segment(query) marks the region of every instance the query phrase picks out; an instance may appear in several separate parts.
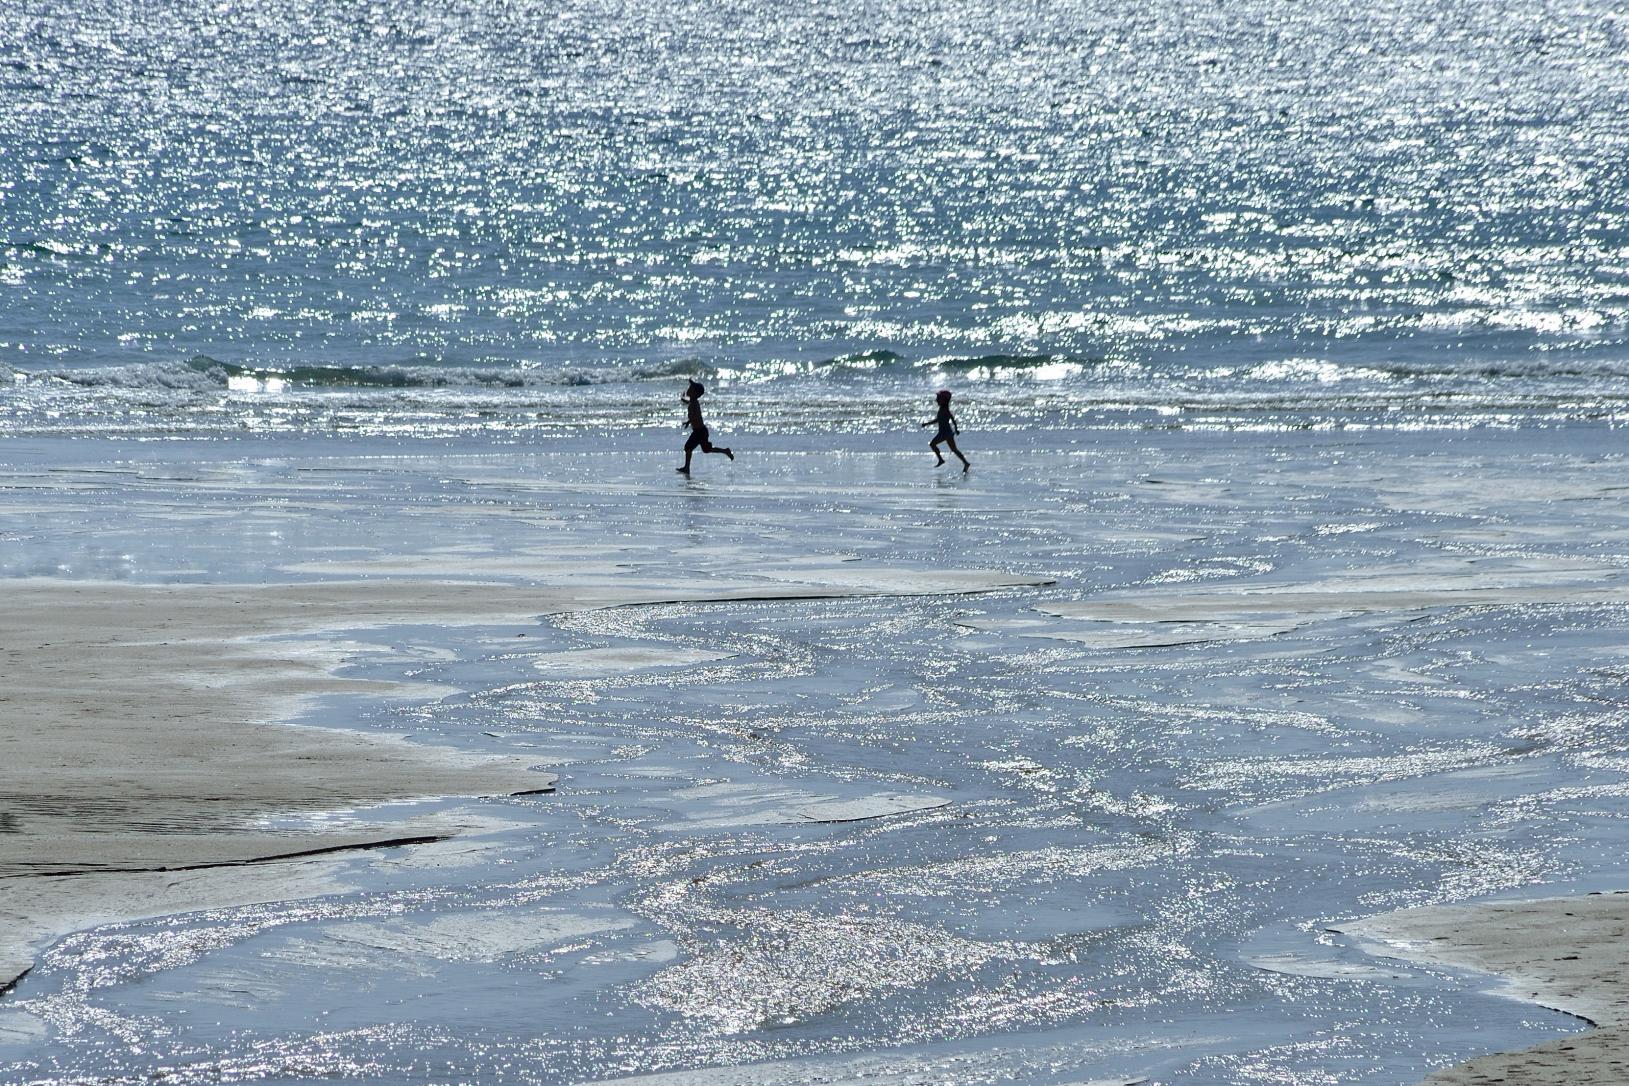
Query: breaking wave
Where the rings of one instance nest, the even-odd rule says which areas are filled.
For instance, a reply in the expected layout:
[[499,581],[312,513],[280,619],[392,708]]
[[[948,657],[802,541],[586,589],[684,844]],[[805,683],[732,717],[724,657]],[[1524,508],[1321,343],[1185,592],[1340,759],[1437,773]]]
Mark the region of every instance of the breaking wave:
[[151,390],[216,392],[236,386],[273,383],[282,386],[342,389],[438,389],[443,388],[504,389],[574,386],[648,380],[709,373],[708,367],[690,362],[607,370],[530,368],[521,366],[449,366],[427,363],[344,365],[250,366],[199,355],[187,361],[161,362],[23,372],[26,378],[62,382],[89,389]]
[[956,356],[909,359],[890,350],[872,350],[811,362],[715,363],[693,359],[598,367],[486,366],[448,365],[428,359],[398,364],[254,366],[198,355],[189,360],[23,371],[24,379],[62,382],[89,389],[188,391],[206,392],[268,384],[319,389],[515,389],[580,386],[726,376],[759,382],[784,377],[850,377],[881,373],[905,377],[913,374],[954,373],[971,379],[981,373],[1046,376],[1048,368],[1065,367],[1071,372],[1102,362],[1049,354]]

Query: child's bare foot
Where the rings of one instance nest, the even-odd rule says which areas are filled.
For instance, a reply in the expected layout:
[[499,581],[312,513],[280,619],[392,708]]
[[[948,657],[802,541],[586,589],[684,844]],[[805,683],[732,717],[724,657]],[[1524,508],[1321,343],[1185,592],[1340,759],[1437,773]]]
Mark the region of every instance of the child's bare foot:
[[943,466],[946,462],[942,457],[936,460],[936,466]]
[[964,473],[968,471],[970,467],[970,462],[964,462],[963,471]]
[[735,459],[732,452],[730,448],[724,448],[722,451],[727,458],[732,461]]
[[682,466],[675,469],[677,473],[687,474],[687,476],[690,472],[690,468],[686,466]]

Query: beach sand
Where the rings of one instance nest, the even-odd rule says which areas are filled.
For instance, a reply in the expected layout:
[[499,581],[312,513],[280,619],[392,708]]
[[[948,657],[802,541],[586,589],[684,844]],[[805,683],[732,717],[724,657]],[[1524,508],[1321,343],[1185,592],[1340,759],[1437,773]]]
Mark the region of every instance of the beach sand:
[[1599,1028],[1518,1051],[1490,1054],[1435,1073],[1425,1080],[1431,1086],[1490,1086],[1494,1084],[1557,1083],[1617,1086],[1629,1081],[1629,891],[1529,901],[1418,908],[1375,917],[1341,930],[1385,944],[1395,955],[1422,962],[1484,971],[1505,979],[1501,992],[1581,1017]]
[[[1477,992],[1478,981],[1308,942],[1309,926],[1430,902],[1492,900],[1523,888],[1619,886],[1626,731],[1616,697],[1629,651],[1629,580],[1599,541],[1629,539],[1629,518],[1593,429],[1575,459],[1506,465],[1503,434],[1448,448],[1425,437],[1097,435],[1085,451],[1003,450],[944,488],[884,450],[816,462],[774,450],[745,482],[651,480],[647,451],[413,453],[379,443],[260,461],[241,448],[137,464],[132,478],[42,469],[5,496],[0,668],[29,680],[0,703],[0,793],[66,809],[55,825],[6,801],[8,960],[37,966],[0,1006],[0,1081],[39,1082],[377,1077],[547,1083],[602,1080],[975,1082],[1416,1080],[1466,1059],[1558,1040],[1574,1063],[1599,1033],[1555,1012]],[[1057,578],[1055,589],[899,599],[1022,582],[922,569],[938,562]],[[450,835],[415,847],[263,860],[290,851]],[[1415,514],[1384,511],[1403,484],[1429,489]],[[78,445],[39,451],[52,465],[91,455]],[[1566,502],[1518,474],[1567,479]],[[501,798],[547,781],[560,773],[556,795]]]
[[483,757],[380,735],[285,723],[324,695],[424,695],[425,688],[335,676],[348,651],[331,633],[400,623],[497,624],[575,610],[647,603],[980,591],[1033,582],[1000,574],[846,566],[833,577],[819,567],[696,584],[661,583],[634,574],[568,578],[553,586],[391,579],[275,585],[151,585],[35,579],[10,582],[0,622],[0,650],[6,681],[0,692],[0,878],[7,881],[0,919],[0,991],[28,970],[33,951],[62,935],[87,926],[237,903],[289,899],[333,890],[330,865],[314,861],[337,851],[420,843],[458,831],[448,819],[385,823],[372,833],[272,826],[272,816],[351,809],[433,796],[514,794],[550,790],[556,778],[538,771],[534,759]]

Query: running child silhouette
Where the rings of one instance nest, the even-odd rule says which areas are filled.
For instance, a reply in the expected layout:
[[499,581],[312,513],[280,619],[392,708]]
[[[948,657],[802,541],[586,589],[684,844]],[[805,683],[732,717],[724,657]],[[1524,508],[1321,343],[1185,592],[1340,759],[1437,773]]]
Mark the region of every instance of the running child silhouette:
[[687,405],[687,419],[684,426],[691,431],[684,447],[685,460],[683,465],[675,470],[689,475],[694,450],[699,447],[706,453],[721,453],[733,461],[733,452],[727,447],[716,447],[711,443],[709,430],[701,414],[700,399],[705,393],[704,385],[692,380],[679,400]]
[[921,424],[920,429],[936,423],[938,431],[930,443],[930,449],[936,456],[938,465],[943,466],[946,462],[938,447],[942,442],[962,461],[964,473],[970,468],[970,463],[957,446],[955,437],[959,432],[959,427],[950,408],[952,393],[948,390],[941,390],[936,394],[937,412],[935,419]]

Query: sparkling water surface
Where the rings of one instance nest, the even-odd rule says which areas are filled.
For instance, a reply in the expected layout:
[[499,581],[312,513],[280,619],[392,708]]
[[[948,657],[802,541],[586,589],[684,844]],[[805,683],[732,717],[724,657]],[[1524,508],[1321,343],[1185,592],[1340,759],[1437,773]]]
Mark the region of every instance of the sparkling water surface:
[[403,411],[432,429],[526,429],[646,415],[654,378],[697,373],[743,393],[742,413],[760,428],[807,429],[834,413],[800,408],[841,388],[847,418],[875,428],[924,387],[953,382],[1014,414],[1093,403],[1135,418],[1157,410],[1292,425],[1398,414],[1449,424],[1618,414],[1625,391],[1629,114],[1624,13],[1611,3],[1151,4],[614,4],[22,3],[6,0],[0,21],[0,362],[21,373],[0,396],[8,431],[393,428]]
[[[619,432],[527,450],[372,439],[241,439],[216,447],[30,438],[8,445],[0,509],[5,574],[170,582],[270,582],[378,575],[544,582],[607,563],[694,583],[808,562],[1003,568],[1056,583],[984,595],[628,607],[503,626],[365,628],[341,636],[355,676],[444,684],[428,701],[330,699],[305,719],[540,760],[561,776],[553,796],[411,805],[331,816],[336,825],[452,813],[471,829],[447,844],[324,862],[329,895],[100,927],[59,940],[0,1006],[0,1077],[16,1082],[563,1082],[691,1072],[663,1083],[1240,1083],[1414,1083],[1431,1067],[1577,1030],[1577,1020],[1487,993],[1488,980],[1378,957],[1337,930],[1346,920],[1413,904],[1621,888],[1629,759],[1622,700],[1629,592],[1621,455],[1600,456],[1598,424],[1548,431],[1544,449],[1511,459],[1512,434],[1101,432],[1079,447],[979,434],[970,475],[936,471],[925,451],[862,437],[832,456],[768,449],[678,480],[670,442]],[[1277,626],[1205,612],[1215,592],[1242,588],[1286,594]],[[883,796],[912,800],[890,817],[813,824],[806,813]],[[1164,622],[1118,623],[1070,616],[1109,601],[1172,609]]]

